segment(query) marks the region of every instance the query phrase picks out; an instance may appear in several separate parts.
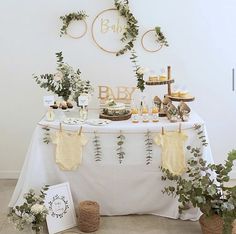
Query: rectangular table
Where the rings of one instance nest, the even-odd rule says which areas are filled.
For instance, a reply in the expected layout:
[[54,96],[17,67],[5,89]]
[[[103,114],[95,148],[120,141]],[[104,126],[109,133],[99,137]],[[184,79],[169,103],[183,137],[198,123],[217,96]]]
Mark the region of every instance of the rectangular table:
[[[92,200],[97,201],[100,205],[102,215],[152,214],[166,217],[197,220],[201,213],[196,209],[192,209],[187,211],[180,216],[178,212],[178,203],[177,198],[170,197],[162,193],[162,189],[170,182],[161,180],[162,173],[159,168],[161,161],[161,148],[153,143],[153,159],[150,165],[146,165],[145,152],[145,133],[149,130],[154,136],[160,132],[162,127],[167,131],[176,131],[179,127],[179,123],[171,123],[165,118],[160,118],[160,122],[156,123],[143,123],[133,124],[131,120],[115,122],[105,126],[91,126],[83,123],[83,132],[88,137],[88,142],[83,150],[83,159],[82,163],[76,171],[61,171],[55,161],[55,146],[51,143],[47,144],[43,143],[44,131],[41,126],[46,125],[52,127],[51,132],[56,131],[54,128],[59,128],[59,121],[49,122],[41,119],[33,134],[32,138],[18,182],[9,205],[11,207],[22,203],[24,194],[31,188],[38,190],[45,184],[52,185],[69,181],[75,206],[81,201],[86,200]],[[194,124],[199,124],[203,125],[204,134],[207,138],[207,134],[204,122],[197,114],[192,112],[189,121],[182,123],[182,130],[189,136],[186,145],[197,146],[201,147],[196,132],[193,128]],[[117,142],[117,137],[121,130],[126,138],[124,145],[125,154],[123,162],[120,164],[116,154]],[[97,163],[94,159],[94,148],[93,144],[94,130],[101,139],[102,153],[102,161]],[[209,162],[213,162],[210,146],[203,147],[203,158]],[[78,125],[67,125],[63,124],[63,129],[71,131],[76,131],[81,127]],[[186,158],[191,156],[187,151]]]

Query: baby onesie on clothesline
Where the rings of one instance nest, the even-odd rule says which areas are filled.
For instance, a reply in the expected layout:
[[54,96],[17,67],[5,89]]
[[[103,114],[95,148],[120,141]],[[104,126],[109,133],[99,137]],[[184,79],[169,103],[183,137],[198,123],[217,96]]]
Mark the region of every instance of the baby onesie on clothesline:
[[87,139],[83,134],[79,134],[79,132],[74,133],[70,133],[63,131],[57,131],[52,136],[52,143],[56,144],[56,151],[55,160],[57,164],[58,164],[61,170],[76,170],[79,165],[81,164],[82,160],[82,150],[83,146],[87,143]]
[[180,175],[185,172],[186,168],[186,163],[184,149],[184,145],[188,137],[185,133],[181,132],[166,132],[163,134],[158,134],[155,138],[154,136],[154,140],[156,144],[161,146],[162,150],[161,156],[162,160],[162,167],[169,170],[172,173],[176,175]]

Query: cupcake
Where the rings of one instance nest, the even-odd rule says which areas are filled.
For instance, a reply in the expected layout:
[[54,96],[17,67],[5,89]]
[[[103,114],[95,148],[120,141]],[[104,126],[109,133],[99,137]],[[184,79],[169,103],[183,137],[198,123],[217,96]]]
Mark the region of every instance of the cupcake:
[[188,91],[180,91],[179,93],[179,97],[184,98],[186,98],[188,95]]
[[180,90],[179,92],[179,90],[175,90],[171,92],[171,96],[174,97],[179,97]]
[[167,80],[167,76],[164,68],[162,69],[161,70],[161,75],[159,76],[159,80],[162,81],[166,81]]
[[150,75],[149,77],[149,81],[152,82],[157,82],[158,80],[158,76],[156,75]]
[[70,109],[74,108],[73,107],[72,103],[68,102],[66,103],[68,108]]
[[54,109],[58,109],[58,106],[56,102],[54,102],[54,104],[50,106],[50,107]]
[[166,81],[167,80],[167,76],[164,74],[163,74],[159,76],[159,80],[162,81]]

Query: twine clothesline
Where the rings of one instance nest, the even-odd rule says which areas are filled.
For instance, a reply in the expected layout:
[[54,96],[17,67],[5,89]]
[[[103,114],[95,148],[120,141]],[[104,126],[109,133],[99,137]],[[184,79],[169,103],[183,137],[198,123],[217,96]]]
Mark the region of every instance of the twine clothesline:
[[[82,130],[83,133],[88,134],[92,134],[96,133],[103,134],[110,134],[114,135],[114,134],[122,132],[122,134],[134,135],[139,134],[144,134],[148,131],[155,134],[156,133],[164,133],[163,130],[166,132],[176,132],[176,130],[166,130],[164,126],[163,125],[159,131],[150,131],[148,128],[146,131],[134,132],[130,132],[122,130],[112,131],[98,131],[97,129],[93,131],[84,131]],[[56,130],[60,130],[60,122],[58,127],[55,127],[38,123],[38,125],[42,127]],[[177,129],[177,131],[183,131],[187,130],[194,129],[196,124],[195,123],[192,127],[184,128],[181,127],[181,130],[179,126]],[[81,128],[81,126],[79,126],[79,128],[75,130],[62,129],[64,130],[62,131],[73,132],[78,132]],[[203,125],[204,124],[200,124],[202,128]]]

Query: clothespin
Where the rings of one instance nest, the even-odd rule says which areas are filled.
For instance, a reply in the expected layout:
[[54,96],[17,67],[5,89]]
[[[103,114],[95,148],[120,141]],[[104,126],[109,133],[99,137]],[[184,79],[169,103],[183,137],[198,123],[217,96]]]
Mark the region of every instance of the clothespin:
[[181,124],[181,123],[179,123],[179,133],[181,133],[181,127],[182,129]]
[[164,135],[164,127],[162,127],[162,135]]
[[79,135],[81,135],[82,131],[82,126],[81,126],[79,131]]
[[62,125],[61,121],[59,125],[60,127],[60,131],[62,131]]

